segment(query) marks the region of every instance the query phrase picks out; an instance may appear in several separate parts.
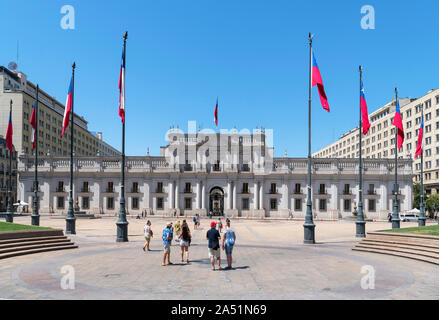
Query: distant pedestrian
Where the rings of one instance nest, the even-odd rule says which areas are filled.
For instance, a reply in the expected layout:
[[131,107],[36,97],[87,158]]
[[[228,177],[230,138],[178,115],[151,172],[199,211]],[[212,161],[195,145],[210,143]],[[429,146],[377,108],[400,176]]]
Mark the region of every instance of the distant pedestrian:
[[221,220],[220,216],[218,219],[217,225],[219,233],[221,234],[223,226]]
[[221,235],[220,234],[216,228],[216,223],[212,220],[210,230],[207,231],[206,238],[208,241],[209,259],[210,257],[212,268],[212,270],[215,271],[215,257],[217,260],[218,268],[221,269],[220,253],[220,249],[219,240],[221,239]]
[[222,245],[222,249],[225,250],[225,254],[226,252],[228,266],[227,269],[232,269],[232,253],[235,243],[236,239],[236,235],[234,231],[230,226],[230,221],[228,218],[226,221],[226,228],[223,233]]
[[167,265],[172,265],[171,261],[170,263],[171,242],[172,244],[173,234],[171,230],[173,224],[169,223],[163,231],[162,236],[163,241],[164,249],[163,261],[162,266],[166,266],[166,257],[167,259]]
[[185,220],[184,220],[179,234],[178,237],[180,239],[181,255],[181,262],[184,262],[184,252],[186,252],[186,263],[189,263],[189,253],[188,249],[190,245],[191,239],[191,235],[189,227]]
[[387,218],[388,218],[388,222],[392,222],[392,215],[389,211]]
[[150,241],[153,236],[153,232],[151,228],[151,222],[152,221],[148,220],[144,227],[145,239],[146,240],[145,244],[143,248],[143,250],[144,252],[146,247],[147,251],[151,251],[149,247]]
[[198,225],[197,219],[197,215],[194,215],[193,220],[194,226],[194,230],[196,230]]
[[195,214],[197,215],[197,230],[198,228],[199,226],[200,228],[200,223],[201,219],[199,214]]

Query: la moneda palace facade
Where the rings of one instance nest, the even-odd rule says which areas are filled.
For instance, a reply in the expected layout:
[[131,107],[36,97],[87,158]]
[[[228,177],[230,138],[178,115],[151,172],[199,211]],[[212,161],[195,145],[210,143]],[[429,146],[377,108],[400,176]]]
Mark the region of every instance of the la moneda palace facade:
[[[126,210],[129,215],[139,214],[175,216],[184,215],[190,216],[198,213],[202,216],[209,214],[236,217],[286,217],[299,218],[305,216],[307,191],[307,158],[273,157],[272,131],[264,129],[244,130],[239,131],[235,129],[218,132],[210,130],[189,130],[189,134],[172,127],[166,134],[169,143],[161,148],[159,156],[130,156],[126,158],[125,188]],[[316,218],[338,219],[352,214],[358,205],[358,159],[326,159],[312,158],[312,197],[313,213]],[[118,214],[121,185],[121,158],[113,156],[81,156],[74,158],[74,200],[82,211],[98,214]],[[365,159],[363,180],[364,212],[368,218],[385,218],[392,211],[394,195],[394,161],[390,159]],[[70,157],[40,156],[38,165],[40,212],[66,214],[68,210]],[[400,159],[398,163],[398,181],[397,190],[401,213],[412,208],[412,180],[413,176],[412,159]],[[18,162],[18,198],[33,204],[34,158],[22,152]]]

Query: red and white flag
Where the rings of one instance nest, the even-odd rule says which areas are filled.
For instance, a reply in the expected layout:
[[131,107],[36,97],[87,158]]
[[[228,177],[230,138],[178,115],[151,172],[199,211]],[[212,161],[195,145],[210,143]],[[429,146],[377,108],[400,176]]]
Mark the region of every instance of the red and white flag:
[[218,126],[218,97],[217,100],[214,112],[214,117],[215,125]]
[[36,137],[35,139],[36,131],[36,125],[37,127],[36,118],[36,107],[37,101],[35,100],[33,107],[31,116],[30,121],[30,123],[33,129],[32,130],[32,149],[34,150],[36,146],[35,145]]
[[119,99],[119,115],[122,119],[122,123],[124,123],[125,119],[125,50],[123,50],[122,55],[122,59],[120,71],[119,84],[119,90],[120,94]]
[[62,138],[69,124],[71,109],[72,111],[73,94],[73,90],[72,92],[73,86],[72,88],[73,82],[73,77],[72,77],[69,88],[69,90],[66,102],[64,113],[63,123],[63,127],[61,135]]

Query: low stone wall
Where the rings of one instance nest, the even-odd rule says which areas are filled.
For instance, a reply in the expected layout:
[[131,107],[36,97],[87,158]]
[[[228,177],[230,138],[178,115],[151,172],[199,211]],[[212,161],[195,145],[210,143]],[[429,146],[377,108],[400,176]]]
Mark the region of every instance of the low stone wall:
[[0,240],[18,239],[27,238],[41,237],[56,236],[64,236],[63,231],[62,229],[50,229],[46,230],[34,230],[14,231],[0,232]]

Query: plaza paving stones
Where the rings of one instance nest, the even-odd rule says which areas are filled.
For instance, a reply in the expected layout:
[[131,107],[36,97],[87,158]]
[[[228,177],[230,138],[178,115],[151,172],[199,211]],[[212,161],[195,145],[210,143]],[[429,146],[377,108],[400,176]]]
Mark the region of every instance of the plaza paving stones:
[[[144,220],[129,219],[129,243],[115,243],[116,217],[93,220],[76,220],[77,235],[72,235],[71,239],[80,246],[78,250],[67,252],[51,252],[0,260],[0,299],[213,299],[426,299],[439,299],[439,294],[437,266],[426,263],[402,258],[369,253],[351,251],[358,239],[354,237],[356,223],[347,221],[327,222],[316,221],[316,245],[303,245],[303,221],[262,221],[232,220],[232,226],[238,235],[234,253],[234,270],[212,271],[207,255],[207,243],[205,236],[209,223],[209,219],[202,219],[200,229],[194,231],[192,220],[188,219],[193,235],[192,245],[190,249],[190,264],[180,262],[180,250],[177,244],[172,245],[171,256],[172,266],[161,266],[162,256],[161,231],[169,219],[151,218],[154,235],[150,252],[142,252]],[[368,264],[375,268],[375,290],[365,290],[361,288],[361,268]],[[75,290],[61,290],[62,266],[73,266],[75,273]],[[41,216],[41,225],[61,228],[65,228],[65,220]],[[391,225],[385,222],[367,223],[367,231],[387,229]],[[16,223],[30,224],[30,217],[15,218]],[[222,266],[226,266],[225,254],[222,250]],[[412,223],[403,223],[402,227],[415,225]]]

